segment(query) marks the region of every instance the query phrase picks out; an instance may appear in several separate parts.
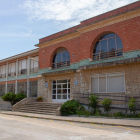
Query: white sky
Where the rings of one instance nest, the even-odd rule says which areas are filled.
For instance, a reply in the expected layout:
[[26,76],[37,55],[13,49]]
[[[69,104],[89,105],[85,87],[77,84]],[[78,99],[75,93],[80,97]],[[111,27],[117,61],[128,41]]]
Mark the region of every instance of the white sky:
[[65,29],[76,25],[80,23],[80,21],[93,17],[106,12],[137,1],[138,0],[0,0],[0,44],[1,42],[0,51],[0,59],[2,59],[33,49],[35,49],[34,45],[37,44],[40,38],[47,36]]

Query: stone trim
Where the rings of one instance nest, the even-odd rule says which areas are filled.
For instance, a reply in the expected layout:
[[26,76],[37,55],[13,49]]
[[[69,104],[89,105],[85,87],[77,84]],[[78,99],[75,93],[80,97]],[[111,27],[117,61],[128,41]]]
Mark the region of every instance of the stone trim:
[[79,37],[80,35],[80,34],[91,31],[97,29],[104,27],[120,22],[130,19],[140,16],[140,7],[136,8],[135,8],[126,12],[121,13],[117,15],[106,18],[102,20],[91,23],[88,25],[75,29],[76,31],[73,32],[59,37],[43,42],[39,44],[34,45],[41,48],[42,48],[53,45],[54,44],[55,44],[66,41],[67,40],[68,40]]
[[133,63],[140,62],[140,57],[135,57],[137,58],[133,58],[121,60],[110,62],[106,62],[97,64],[93,64],[84,66],[80,66],[79,68],[80,70],[89,69],[103,67],[112,66],[124,64],[128,64]]
[[42,76],[49,76],[62,74],[75,73],[76,71],[76,69],[70,69],[66,70],[62,70],[53,72],[43,73]]

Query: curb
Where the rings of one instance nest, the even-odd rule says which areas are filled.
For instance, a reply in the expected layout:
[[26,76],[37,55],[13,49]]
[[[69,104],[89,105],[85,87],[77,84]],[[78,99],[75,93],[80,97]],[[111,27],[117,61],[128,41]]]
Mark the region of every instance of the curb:
[[[94,124],[109,125],[118,126],[133,127],[140,127],[140,124],[139,126],[128,124],[110,123],[103,122],[91,121],[88,120],[89,117],[75,117],[75,118],[71,116],[71,120],[69,117],[58,116],[60,117],[56,116],[53,116],[53,117],[50,115],[47,116],[42,114],[27,114],[27,112],[25,116],[25,114],[21,115],[23,114],[18,114],[7,112],[9,113],[5,112],[0,112],[0,114],[9,115],[17,116],[26,117],[34,118],[45,119],[57,120],[62,121],[69,121],[73,122],[90,123]],[[111,119],[109,118],[100,118],[106,120]],[[82,118],[82,119],[86,119],[86,121],[82,120],[84,121],[79,120]],[[132,120],[130,121],[134,121],[136,120]],[[73,119],[77,118],[76,119],[76,120]],[[38,116],[41,115],[43,116]],[[92,119],[94,119],[93,117]],[[116,120],[118,120],[117,118]]]

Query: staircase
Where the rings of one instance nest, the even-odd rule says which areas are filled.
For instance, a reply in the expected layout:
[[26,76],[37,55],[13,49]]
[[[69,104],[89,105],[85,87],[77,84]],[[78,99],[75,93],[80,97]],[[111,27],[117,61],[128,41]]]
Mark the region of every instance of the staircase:
[[31,113],[43,114],[50,115],[56,115],[56,109],[62,105],[64,103],[60,103],[46,102],[29,102],[31,103],[27,103],[22,106],[23,107],[18,108],[15,110],[14,111],[22,112]]

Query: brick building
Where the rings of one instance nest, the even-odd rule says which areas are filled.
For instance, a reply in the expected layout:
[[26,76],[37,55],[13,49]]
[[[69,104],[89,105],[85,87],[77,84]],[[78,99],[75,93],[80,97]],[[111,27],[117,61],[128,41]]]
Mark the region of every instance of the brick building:
[[34,50],[8,58],[0,60],[0,96],[8,92],[23,93],[27,94],[28,97],[43,96],[44,101],[63,102],[71,98],[74,98],[74,93],[102,93],[119,95],[120,94],[127,94],[140,95],[140,3],[139,1],[125,6],[103,14],[83,21],[78,25],[52,35],[39,39],[39,44],[35,45],[39,48]]

